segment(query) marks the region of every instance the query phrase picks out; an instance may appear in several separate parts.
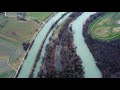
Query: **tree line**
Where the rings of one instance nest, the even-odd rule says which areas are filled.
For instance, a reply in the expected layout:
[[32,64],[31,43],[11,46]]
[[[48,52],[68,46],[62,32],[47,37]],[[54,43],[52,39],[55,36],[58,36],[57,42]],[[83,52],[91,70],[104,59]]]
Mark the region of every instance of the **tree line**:
[[[71,22],[75,19],[81,14],[80,12],[78,13],[74,12],[76,13],[71,14],[69,18],[68,18],[66,22],[62,27],[62,29],[61,29],[57,39],[54,40],[52,37],[48,40],[50,40],[48,45],[46,46],[46,50],[45,54],[43,58],[42,64],[40,68],[40,70],[38,76],[38,77],[43,78],[80,78],[84,77],[84,73],[81,60],[79,56],[77,55],[73,42],[73,33],[71,33],[68,27]],[[56,61],[54,61],[55,50],[56,46],[61,46],[60,53],[59,57],[61,65],[62,65],[62,71],[58,71],[56,66],[55,65]]]
[[90,16],[90,17],[86,22],[83,28],[83,35],[85,39],[85,41],[87,44],[97,63],[96,64],[100,70],[102,74],[103,78],[116,78],[120,77],[120,42],[119,38],[118,40],[113,40],[109,42],[105,41],[98,40],[93,38],[92,37],[89,32],[89,26],[91,22],[92,22],[98,17],[104,14],[106,14],[101,12]]

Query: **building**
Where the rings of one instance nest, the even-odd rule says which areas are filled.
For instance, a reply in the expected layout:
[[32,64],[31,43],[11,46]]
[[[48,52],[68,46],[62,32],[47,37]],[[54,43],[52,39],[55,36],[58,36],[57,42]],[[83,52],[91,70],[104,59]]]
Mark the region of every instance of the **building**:
[[21,20],[25,20],[26,13],[24,12],[17,12],[17,18]]

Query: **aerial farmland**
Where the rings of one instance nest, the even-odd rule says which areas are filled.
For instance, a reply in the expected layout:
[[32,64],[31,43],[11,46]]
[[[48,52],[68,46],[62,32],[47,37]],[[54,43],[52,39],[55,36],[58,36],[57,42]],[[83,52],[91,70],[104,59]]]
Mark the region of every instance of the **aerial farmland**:
[[0,12],[0,78],[120,78],[120,12]]
[[[5,78],[14,77],[16,72],[18,69],[26,52],[22,46],[23,43],[27,43],[26,44],[31,42],[31,40],[37,31],[38,28],[42,26],[42,22],[51,14],[53,13],[51,12],[40,12],[36,13],[32,12],[28,12],[24,13],[26,14],[24,18],[25,18],[25,20],[21,20],[18,18],[18,14],[20,13],[14,12],[7,12],[7,16],[5,16],[4,12],[0,14],[0,26],[1,24],[0,31],[0,78],[5,77]],[[39,21],[39,23],[35,21],[35,19]]]

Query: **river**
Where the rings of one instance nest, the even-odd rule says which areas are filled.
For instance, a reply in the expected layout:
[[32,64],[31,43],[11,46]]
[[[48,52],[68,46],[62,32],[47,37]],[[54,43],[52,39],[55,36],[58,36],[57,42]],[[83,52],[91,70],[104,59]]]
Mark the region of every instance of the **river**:
[[84,38],[82,34],[83,32],[83,26],[84,22],[88,19],[86,18],[89,18],[90,15],[95,14],[95,12],[85,12],[80,16],[72,23],[72,27],[74,34],[73,33],[74,37],[74,43],[77,48],[76,51],[77,53],[80,57],[82,61],[82,65],[84,68],[85,73],[84,77],[87,78],[102,78],[101,72],[100,71],[96,65],[95,62],[94,58],[87,45],[84,40]]
[[[37,65],[33,74],[33,77],[36,78],[38,73],[39,72],[42,60],[43,55],[44,57],[45,49],[46,46],[49,42],[50,35],[51,37],[53,32],[56,28],[55,26],[54,28],[49,34],[46,40],[42,49],[41,55],[39,61],[38,60]],[[64,20],[68,18],[68,16],[72,13],[70,13],[68,14],[60,20],[57,24],[60,25]],[[57,25],[56,24],[56,26],[57,26]]]
[[[82,61],[82,65],[84,68],[85,74],[85,78],[101,78],[102,76],[100,71],[97,66],[96,67],[95,61],[92,54],[91,53],[84,40],[84,38],[82,34],[83,26],[84,23],[89,16],[95,13],[96,12],[85,12],[75,20],[72,24],[72,26],[74,34],[73,33],[74,37],[74,43],[77,48],[76,50],[78,55],[79,55]],[[57,14],[47,22],[43,28],[37,36],[34,42],[32,47],[31,48],[27,57],[23,64],[23,65],[18,76],[18,78],[28,78],[33,65],[35,61],[36,56],[40,46],[45,36],[52,25],[56,21],[64,14],[67,12],[60,12]],[[36,78],[38,73],[40,69],[41,62],[45,52],[45,46],[49,43],[49,39],[56,27],[54,27],[54,28],[49,34],[46,40],[42,49],[41,55],[39,61],[38,60],[37,65],[33,73],[33,77]],[[70,14],[70,13],[68,14],[62,19],[58,22],[58,25],[64,21]]]
[[17,78],[28,78],[33,65],[35,61],[36,56],[40,46],[45,36],[49,30],[52,25],[64,14],[67,12],[60,12],[58,13],[48,21],[37,36],[30,50],[26,59],[25,61],[24,59],[24,62],[20,71]]

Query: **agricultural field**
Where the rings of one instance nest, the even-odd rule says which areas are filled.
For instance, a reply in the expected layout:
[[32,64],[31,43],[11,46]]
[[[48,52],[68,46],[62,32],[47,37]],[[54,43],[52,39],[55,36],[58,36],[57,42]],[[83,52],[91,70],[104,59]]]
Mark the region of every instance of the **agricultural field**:
[[46,19],[51,13],[52,15],[52,12],[27,12],[27,16],[33,17],[37,19],[38,20],[42,21]]
[[32,37],[36,31],[36,30],[38,27],[37,23],[36,25],[35,22],[33,20],[29,21],[21,21],[14,17],[8,17],[8,21],[6,25],[4,26],[6,27],[0,28],[0,37],[9,41],[9,42],[13,42],[18,45],[22,43],[23,42],[30,42],[30,41]]
[[[13,71],[14,72],[14,70],[10,67],[9,68],[5,68],[8,67],[9,65],[8,66],[9,58],[11,54],[16,47],[14,44],[11,43],[2,39],[0,39],[0,78],[4,76],[4,77],[11,77]],[[10,73],[11,73],[11,74]],[[10,75],[10,76],[9,76]]]
[[[15,45],[4,40],[0,39],[0,60],[7,60],[9,57],[11,53],[16,47]],[[1,51],[2,51],[2,52],[1,53]]]
[[[24,20],[21,20],[17,19],[17,17],[16,12],[8,12],[7,14],[7,23],[2,27],[0,27],[0,78],[8,78],[12,77],[13,78],[16,72],[15,70],[18,70],[18,68],[20,64],[24,57],[25,53],[24,49],[23,51],[22,43],[30,43],[30,42],[32,38],[35,34],[36,33],[38,28],[41,27],[42,24],[38,24],[38,23],[33,20],[35,19],[29,18],[30,19],[26,18],[25,22]],[[45,20],[50,14],[53,14],[49,12],[27,12],[27,16],[29,17],[29,16],[40,20],[41,21]],[[3,22],[6,18],[3,18],[1,17],[0,21]]]
[[119,39],[120,37],[120,13],[118,12],[109,12],[107,13],[102,16],[101,16],[92,22],[90,26],[90,32],[93,37],[97,39],[111,41],[112,40]]
[[16,72],[16,71],[9,66],[7,66],[1,69],[0,70],[0,78],[13,78]]

